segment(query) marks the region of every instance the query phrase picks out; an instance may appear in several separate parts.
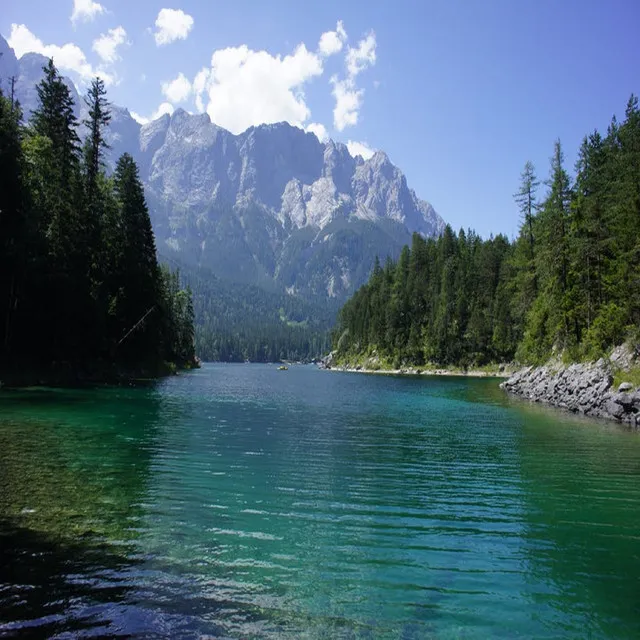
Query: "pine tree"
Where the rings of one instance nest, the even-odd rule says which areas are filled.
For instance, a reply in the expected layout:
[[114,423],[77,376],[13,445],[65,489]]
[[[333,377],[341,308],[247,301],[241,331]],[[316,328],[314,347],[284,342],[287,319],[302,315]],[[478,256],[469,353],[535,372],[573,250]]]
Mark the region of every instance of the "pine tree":
[[79,142],[73,99],[68,88],[59,75],[53,61],[49,60],[44,68],[44,77],[37,87],[39,106],[32,115],[29,147],[45,152],[34,154],[37,160],[30,168],[32,174],[31,183],[42,185],[34,204],[37,210],[36,215],[44,226],[48,254],[47,281],[44,296],[51,308],[50,337],[49,341],[53,360],[72,362],[87,357],[87,349],[92,349],[93,304],[91,300],[89,265],[84,202],[79,161]]
[[97,195],[97,179],[103,165],[104,153],[109,147],[105,139],[104,131],[111,121],[111,115],[106,97],[106,91],[104,81],[97,76],[92,82],[84,100],[88,110],[88,117],[83,122],[88,130],[88,135],[85,143],[84,152],[86,179],[86,186],[89,204],[93,202]]
[[521,234],[526,236],[529,248],[529,258],[532,265],[535,258],[534,221],[537,208],[536,193],[539,182],[535,174],[535,168],[531,162],[527,161],[521,176],[521,186],[514,196],[521,215]]
[[23,174],[23,161],[21,145],[20,110],[0,93],[0,323],[0,358],[6,363],[11,354],[16,316],[23,291],[24,281],[30,247],[28,241],[29,230],[27,217],[28,213]]
[[113,179],[116,200],[118,204],[121,230],[120,245],[116,250],[119,256],[120,263],[118,269],[119,278],[116,284],[116,298],[112,306],[122,332],[128,332],[147,313],[153,313],[142,329],[131,335],[121,344],[120,352],[125,359],[135,360],[151,352],[153,343],[159,336],[158,304],[161,298],[155,243],[147,206],[136,163],[129,154],[123,154],[118,161]]
[[538,327],[547,334],[538,336],[541,344],[555,343],[560,348],[564,348],[569,338],[569,315],[567,305],[567,298],[569,271],[569,232],[571,217],[570,209],[572,194],[569,176],[564,167],[564,157],[560,142],[556,141],[551,162],[551,175],[548,183],[549,192],[538,216],[538,224],[539,236],[537,260],[537,271],[539,275],[541,305],[546,308],[538,310],[547,320]]
[[34,132],[51,140],[61,184],[56,186],[69,189],[74,171],[78,165],[80,149],[80,140],[77,133],[78,122],[74,112],[74,105],[72,96],[54,64],[53,59],[49,59],[48,64],[43,68],[44,77],[36,88],[38,96],[39,104],[31,119],[31,125]]

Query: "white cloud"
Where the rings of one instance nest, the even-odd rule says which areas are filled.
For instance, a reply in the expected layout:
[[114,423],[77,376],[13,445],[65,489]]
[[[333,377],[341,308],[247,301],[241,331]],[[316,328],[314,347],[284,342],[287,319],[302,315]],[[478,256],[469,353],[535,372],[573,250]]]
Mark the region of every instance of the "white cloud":
[[143,125],[148,123],[149,119],[141,115],[134,111],[130,111],[132,118],[140,124]]
[[101,34],[93,43],[92,48],[100,57],[106,63],[113,63],[120,59],[117,49],[124,44],[128,44],[126,30],[121,26],[111,29],[105,34]]
[[113,84],[115,80],[114,76],[99,68],[95,69],[87,60],[85,54],[76,44],[68,43],[61,46],[55,45],[46,45],[40,40],[24,25],[12,24],[11,31],[8,41],[9,45],[13,48],[18,59],[26,53],[31,52],[39,53],[49,58],[53,58],[57,68],[64,72],[75,72],[84,83],[97,75],[101,77],[107,85]]
[[173,105],[167,102],[164,102],[154,111],[150,117],[146,117],[141,115],[134,111],[130,111],[132,117],[140,124],[144,125],[155,120],[159,118],[165,114],[172,115],[174,111]]
[[303,88],[305,83],[323,73],[322,60],[318,55],[307,50],[304,44],[299,44],[292,54],[283,57],[266,52],[250,50],[246,45],[218,50],[213,53],[208,77],[202,70],[195,81],[197,95],[199,87],[205,84],[208,94],[207,112],[213,122],[235,133],[239,133],[254,125],[284,121],[296,126],[302,126],[312,113],[306,103]]
[[321,35],[318,47],[320,54],[326,57],[338,53],[342,48],[344,43],[347,39],[347,35],[342,21],[337,21],[336,31],[330,31],[326,32]]
[[365,38],[361,40],[356,48],[348,47],[345,60],[347,71],[345,79],[340,80],[335,76],[331,77],[332,93],[336,102],[333,112],[335,128],[340,132],[347,127],[356,125],[358,121],[359,111],[362,105],[365,90],[356,88],[356,76],[376,62],[376,39],[375,34],[372,30]]
[[192,89],[195,96],[195,102],[197,111],[201,113],[205,111],[205,106],[203,96],[207,88],[211,72],[210,69],[205,67],[198,72],[195,77],[192,85]]
[[184,102],[191,94],[192,90],[192,86],[190,82],[182,72],[176,78],[169,82],[162,83],[162,92],[171,103],[177,103]]
[[304,131],[314,133],[320,142],[326,142],[329,138],[327,131],[325,126],[320,123],[314,123],[309,124],[305,126]]
[[160,10],[155,23],[157,29],[154,35],[157,46],[166,45],[180,39],[186,39],[194,24],[194,20],[192,16],[180,10],[164,8]]
[[347,51],[346,60],[348,75],[353,78],[368,67],[374,65],[376,61],[376,39],[375,32],[371,31],[364,39],[359,42],[356,48],[349,47]]
[[375,151],[365,143],[356,141],[349,140],[346,145],[349,152],[352,157],[361,156],[366,160],[370,158],[374,155]]
[[346,127],[356,125],[358,121],[358,116],[364,94],[364,89],[355,89],[355,83],[349,78],[339,81],[335,75],[330,79],[333,86],[332,94],[336,100],[336,104],[333,112],[335,128],[339,131],[343,131]]
[[92,0],[74,0],[73,3],[73,12],[72,10],[71,20],[74,25],[79,21],[90,21],[99,15],[105,13],[105,9],[104,6]]

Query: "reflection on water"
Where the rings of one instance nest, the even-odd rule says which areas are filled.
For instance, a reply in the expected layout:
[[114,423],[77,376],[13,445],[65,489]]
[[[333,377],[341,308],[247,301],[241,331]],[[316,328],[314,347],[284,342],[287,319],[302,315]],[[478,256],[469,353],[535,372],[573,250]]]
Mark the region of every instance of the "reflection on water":
[[640,538],[640,441],[635,434],[516,403],[503,396],[493,380],[368,376],[321,372],[309,367],[292,367],[285,376],[269,366],[216,365],[142,389],[2,392],[0,408],[0,634],[24,637],[167,636],[356,638],[633,637],[640,634],[639,612]]

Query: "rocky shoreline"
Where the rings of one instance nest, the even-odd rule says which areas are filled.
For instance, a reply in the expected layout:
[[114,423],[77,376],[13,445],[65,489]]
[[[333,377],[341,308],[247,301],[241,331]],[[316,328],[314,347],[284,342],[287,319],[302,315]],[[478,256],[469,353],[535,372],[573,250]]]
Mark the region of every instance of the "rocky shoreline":
[[513,367],[508,365],[498,365],[495,370],[467,369],[452,369],[442,368],[406,366],[391,369],[382,367],[381,362],[376,354],[364,360],[364,364],[357,363],[337,364],[335,360],[335,352],[332,352],[317,362],[318,367],[322,369],[342,372],[374,374],[399,375],[449,376],[484,377],[495,377],[506,378],[513,374]]
[[[395,369],[383,368],[376,354],[361,363],[337,364],[334,351],[317,363],[320,368],[335,371],[356,373],[405,375],[491,377],[508,378],[499,385],[505,391],[515,396],[587,416],[617,421],[640,429],[640,387],[624,380],[624,372],[628,372],[640,365],[640,351],[628,345],[622,345],[614,350],[608,358],[589,363],[578,363],[565,366],[557,362],[538,367],[530,366],[513,371],[513,365],[502,365],[494,371],[480,370],[465,370],[408,366]],[[614,388],[614,371],[618,372],[623,381]]]
[[400,375],[446,376],[488,377],[499,377],[504,378],[509,375],[505,373],[477,370],[465,370],[442,369],[422,369],[413,367],[396,369],[372,369],[364,368],[359,365],[355,367],[343,366],[321,366],[321,368],[334,371],[354,373]]
[[536,402],[545,404],[588,416],[613,420],[640,428],[640,388],[636,388],[629,382],[623,382],[614,388],[613,364],[624,358],[624,352],[616,350],[609,361],[601,359],[594,363],[583,363],[566,366],[555,366],[527,367],[517,372],[499,386],[509,393]]

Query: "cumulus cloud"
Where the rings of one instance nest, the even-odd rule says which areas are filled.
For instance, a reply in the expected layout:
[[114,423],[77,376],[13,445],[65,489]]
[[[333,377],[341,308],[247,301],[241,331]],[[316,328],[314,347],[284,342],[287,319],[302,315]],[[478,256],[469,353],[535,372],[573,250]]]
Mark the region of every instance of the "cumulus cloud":
[[205,67],[196,74],[193,83],[193,91],[196,93],[202,93],[206,90],[207,86],[210,76],[210,68]]
[[180,39],[186,39],[194,25],[194,21],[193,17],[181,10],[162,8],[156,18],[155,25],[157,29],[154,34],[156,45],[161,46],[166,45]]
[[205,111],[204,95],[208,84],[211,73],[209,68],[205,67],[198,72],[195,77],[192,86],[192,90],[195,97],[195,103],[197,111],[201,113]]
[[93,43],[92,48],[100,57],[106,63],[112,64],[120,59],[117,48],[127,43],[127,35],[125,29],[121,26],[111,29],[106,33],[99,36]]
[[39,39],[23,24],[12,24],[10,35],[8,39],[9,46],[13,48],[18,59],[26,53],[33,52],[41,54],[49,58],[53,58],[56,65],[61,72],[72,72],[78,75],[82,81],[86,82],[97,75],[102,78],[107,85],[112,84],[115,80],[114,76],[99,68],[95,68],[88,62],[84,53],[76,44],[68,43],[61,46],[55,45],[46,45]]
[[305,131],[308,132],[314,133],[320,142],[326,142],[329,138],[327,131],[325,126],[320,123],[313,122],[305,126]]
[[333,76],[330,81],[333,86],[332,93],[336,101],[335,107],[333,111],[335,129],[342,132],[346,127],[356,125],[358,121],[358,116],[364,94],[364,89],[355,89],[355,84],[353,80],[349,78],[339,81],[337,76]]
[[347,39],[347,35],[342,21],[337,21],[336,31],[329,31],[322,34],[319,42],[318,49],[321,55],[327,57],[337,53],[342,49],[343,45]]
[[139,123],[143,125],[155,120],[165,114],[172,115],[174,111],[173,105],[167,102],[164,102],[153,112],[151,116],[147,117],[141,115],[134,111],[130,112],[132,117]]
[[162,84],[162,94],[173,104],[183,102],[191,95],[192,90],[192,86],[190,82],[182,72],[177,77],[171,81]]
[[[322,141],[329,137],[324,124],[313,122],[305,94],[308,83],[323,74],[326,57],[345,49],[347,34],[342,21],[337,21],[336,30],[322,33],[316,52],[308,50],[304,44],[300,44],[287,54],[275,54],[262,50],[254,50],[245,45],[215,50],[212,55],[210,65],[202,68],[191,78],[182,73],[175,78],[162,84],[162,93],[169,104],[178,104],[192,99],[197,112],[207,112],[213,122],[237,134],[254,125],[284,121],[314,133]],[[334,112],[335,127],[338,131],[357,124],[364,93],[356,84],[356,77],[365,69],[375,63],[376,55],[375,33],[371,32],[353,47],[347,47],[345,54],[345,70],[343,78],[331,77],[332,93],[336,101]]]
[[358,121],[359,111],[362,105],[365,90],[357,88],[356,79],[359,74],[369,67],[374,65],[376,61],[376,39],[375,34],[372,30],[365,38],[361,40],[355,48],[348,47],[345,59],[347,72],[345,78],[341,80],[335,76],[331,77],[332,94],[335,99],[335,105],[333,113],[335,129],[342,132],[346,127],[356,125]]
[[364,39],[359,42],[356,48],[349,47],[346,56],[346,60],[348,75],[353,78],[368,67],[374,65],[376,61],[376,39],[375,32],[371,31]]
[[311,112],[305,100],[304,84],[323,73],[321,56],[307,50],[304,44],[299,44],[291,54],[286,56],[272,55],[265,51],[253,51],[245,45],[218,50],[213,53],[210,70],[202,70],[194,81],[196,97],[200,97],[200,106],[204,106],[201,95],[206,92],[208,103],[206,109],[212,121],[237,134],[253,125],[286,121],[296,126],[301,126],[309,119]]
[[104,6],[92,0],[73,0],[73,9],[71,17],[71,20],[74,25],[81,21],[90,21],[99,15],[105,13],[105,9]]
[[370,147],[365,143],[356,141],[349,140],[346,145],[349,152],[352,157],[361,156],[366,160],[370,158],[375,154],[375,150]]

